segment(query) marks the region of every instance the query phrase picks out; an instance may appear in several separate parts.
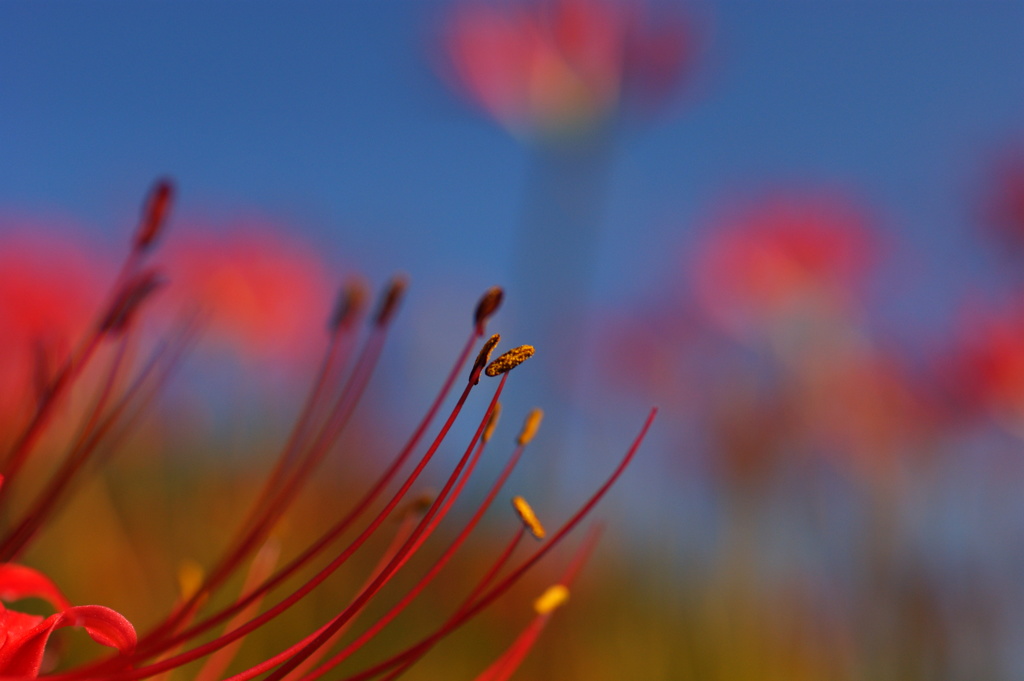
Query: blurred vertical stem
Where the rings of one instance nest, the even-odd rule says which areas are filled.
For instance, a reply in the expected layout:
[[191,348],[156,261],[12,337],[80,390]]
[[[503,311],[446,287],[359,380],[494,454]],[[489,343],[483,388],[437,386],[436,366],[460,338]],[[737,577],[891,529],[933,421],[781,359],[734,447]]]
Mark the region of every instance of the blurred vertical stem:
[[[533,146],[516,252],[514,274],[517,286],[523,329],[527,336],[545,339],[544,353],[538,353],[537,364],[543,368],[533,374],[553,413],[545,439],[552,450],[556,452],[565,441],[569,406],[579,399],[578,390],[579,354],[585,342],[595,274],[595,261],[600,241],[614,144],[611,128],[606,125],[584,132],[539,140]],[[546,462],[545,479],[552,480],[557,460],[545,456]]]

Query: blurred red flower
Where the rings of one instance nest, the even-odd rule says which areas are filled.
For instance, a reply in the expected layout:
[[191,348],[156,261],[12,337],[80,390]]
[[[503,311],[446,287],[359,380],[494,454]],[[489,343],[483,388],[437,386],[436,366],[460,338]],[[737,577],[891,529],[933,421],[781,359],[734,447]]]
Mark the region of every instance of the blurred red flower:
[[980,410],[1015,428],[1024,423],[1024,308],[1017,308],[995,312],[982,312],[975,307],[957,327],[961,336],[947,365],[951,367],[953,399],[960,414],[976,414]]
[[866,343],[860,347],[840,348],[824,346],[801,369],[799,392],[802,426],[813,435],[814,451],[824,452],[865,479],[876,482],[891,479],[895,471],[912,458],[928,452],[928,448],[921,446],[934,432],[936,414],[928,394],[902,357],[875,349]]
[[733,331],[745,331],[810,310],[822,312],[848,309],[877,252],[877,241],[871,231],[866,212],[846,198],[832,194],[811,193],[771,196],[756,202],[727,209],[713,224],[693,253],[693,264],[697,298],[713,319]]
[[205,321],[204,337],[229,346],[233,350],[253,359],[300,360],[316,349],[318,338],[308,330],[322,326],[322,311],[329,308],[336,282],[328,274],[326,264],[318,255],[280,227],[248,221],[243,227],[220,230],[210,227],[188,230],[167,248],[166,266],[170,283],[166,297],[176,306],[199,305]]
[[472,100],[511,132],[541,136],[594,129],[617,111],[626,92],[643,104],[659,103],[674,89],[692,61],[693,43],[690,29],[676,13],[662,12],[655,19],[645,1],[617,2],[606,0],[541,0],[500,5],[479,0],[464,0],[450,13],[442,40],[452,81]]
[[[250,220],[243,228],[222,230],[205,225],[184,235],[167,250],[155,273],[168,286],[159,288],[158,300],[172,313],[198,308],[207,326],[203,341],[230,348],[236,356],[293,365],[307,360],[317,348],[317,337],[308,330],[322,325],[322,309],[329,309],[336,282],[328,274],[326,265],[316,253],[279,227]],[[20,421],[33,399],[26,399],[72,351],[74,341],[84,335],[101,300],[103,288],[112,280],[118,269],[71,231],[40,223],[24,224],[22,220],[0,234],[0,345],[0,424]]]
[[31,598],[43,599],[57,610],[55,614],[45,617],[9,610],[0,605],[0,676],[7,677],[34,678],[39,674],[49,637],[56,629],[70,626],[81,627],[98,643],[117,649],[120,654],[129,654],[135,649],[136,633],[130,622],[117,612],[103,606],[73,606],[52,581],[40,572],[18,564],[2,563],[0,567],[0,600],[9,601]]
[[1006,154],[996,163],[984,204],[986,222],[1001,240],[1018,251],[1024,247],[1024,146],[1021,146]]
[[699,331],[691,310],[682,306],[676,300],[660,300],[653,304],[632,307],[628,310],[611,313],[603,321],[599,336],[602,373],[617,390],[631,389],[644,396],[653,395],[661,399],[679,400],[685,402],[690,398],[703,396],[702,387],[695,379],[689,363],[699,342]]
[[24,397],[30,392],[39,372],[55,365],[68,353],[72,342],[82,335],[101,296],[101,287],[110,274],[103,261],[71,236],[52,227],[18,223],[0,229],[0,328],[4,329],[0,337],[0,421],[6,421],[18,407],[32,402]]

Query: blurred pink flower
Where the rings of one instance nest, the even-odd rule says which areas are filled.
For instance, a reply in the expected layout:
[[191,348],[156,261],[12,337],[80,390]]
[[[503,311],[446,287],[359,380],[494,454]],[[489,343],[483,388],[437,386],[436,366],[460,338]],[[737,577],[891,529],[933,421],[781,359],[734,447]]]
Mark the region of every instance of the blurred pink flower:
[[985,221],[1000,239],[1018,251],[1024,247],[1024,146],[1020,146],[1009,153],[1005,153],[994,166],[990,185],[984,200]]
[[464,0],[451,12],[442,41],[447,56],[451,80],[473,101],[501,124],[516,134],[548,135],[591,130],[608,120],[620,107],[627,92],[646,106],[661,101],[671,92],[691,65],[693,48],[692,33],[678,14],[664,11],[654,18],[647,3],[640,0],[617,2],[609,0],[545,0],[500,4],[476,0]]
[[167,249],[166,272],[170,282],[166,295],[175,306],[199,305],[206,325],[204,336],[254,359],[301,360],[317,347],[317,337],[308,330],[322,326],[322,311],[329,308],[336,282],[329,276],[326,262],[311,249],[280,227],[250,222],[223,230],[203,226],[184,231]]
[[69,352],[73,342],[82,335],[101,296],[101,287],[110,276],[110,270],[81,243],[69,234],[48,225],[28,224],[18,220],[0,230],[0,328],[3,332],[0,336],[0,421],[7,420],[17,408],[31,401],[24,398],[43,373],[63,359]]
[[875,481],[890,479],[896,469],[910,458],[931,451],[921,445],[934,431],[936,413],[926,391],[900,356],[865,347],[834,354],[836,348],[821,348],[817,358],[808,362],[801,377],[800,394],[802,426],[814,435],[817,451],[826,452],[862,478]]
[[981,311],[976,307],[971,309],[957,329],[960,336],[946,365],[948,371],[947,377],[958,414],[988,413],[1004,424],[1019,428],[1024,422],[1024,306],[996,311]]
[[655,303],[612,313],[603,320],[599,340],[602,373],[616,390],[629,389],[645,396],[650,395],[658,398],[685,401],[689,398],[703,396],[703,391],[694,380],[689,363],[699,339],[699,331],[691,310],[682,308],[675,300],[662,300]]
[[824,193],[774,195],[753,203],[729,208],[714,222],[694,251],[692,259],[698,301],[715,321],[732,331],[744,332],[808,311],[826,312],[848,309],[856,299],[857,289],[866,276],[877,252],[877,240],[872,233],[865,211],[842,196]]
[[[322,310],[329,309],[336,284],[321,256],[279,226],[251,220],[243,226],[220,230],[202,224],[168,246],[158,267],[145,275],[168,285],[159,287],[156,297],[164,312],[173,314],[198,308],[207,324],[204,340],[243,358],[274,361],[289,367],[305,363],[317,348],[317,337],[308,330],[322,325]],[[117,273],[117,266],[102,257],[78,234],[50,223],[8,219],[0,233],[0,392],[0,424],[8,425],[23,418],[33,399],[28,398],[73,351],[73,344],[85,334],[105,289]]]

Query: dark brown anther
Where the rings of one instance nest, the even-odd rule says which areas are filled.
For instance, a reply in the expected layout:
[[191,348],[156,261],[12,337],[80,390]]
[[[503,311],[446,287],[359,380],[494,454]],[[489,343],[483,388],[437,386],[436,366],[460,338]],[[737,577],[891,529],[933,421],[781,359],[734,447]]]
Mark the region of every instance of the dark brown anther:
[[468,381],[473,385],[478,384],[481,372],[483,371],[490,359],[491,353],[500,340],[500,334],[494,334],[484,343],[475,361]]
[[100,325],[100,330],[105,333],[121,333],[131,321],[142,303],[165,282],[154,270],[146,270],[125,283],[107,314]]
[[399,304],[408,285],[408,279],[403,275],[396,275],[389,283],[388,287],[384,293],[379,307],[374,319],[374,324],[378,326],[383,326],[387,324],[396,312]]
[[344,285],[339,293],[335,309],[329,324],[329,331],[333,333],[349,329],[359,317],[365,308],[369,294],[366,284],[362,279],[352,279]]
[[487,290],[480,300],[476,308],[474,318],[477,334],[483,335],[486,322],[497,310],[501,305],[503,298],[503,288],[495,286]]
[[422,492],[414,498],[408,501],[404,508],[404,512],[397,514],[397,517],[420,516],[426,513],[434,502],[436,498],[436,492],[428,490]]
[[173,183],[167,179],[160,179],[153,186],[143,207],[142,216],[134,240],[134,248],[141,253],[148,250],[155,241],[167,220],[175,192]]

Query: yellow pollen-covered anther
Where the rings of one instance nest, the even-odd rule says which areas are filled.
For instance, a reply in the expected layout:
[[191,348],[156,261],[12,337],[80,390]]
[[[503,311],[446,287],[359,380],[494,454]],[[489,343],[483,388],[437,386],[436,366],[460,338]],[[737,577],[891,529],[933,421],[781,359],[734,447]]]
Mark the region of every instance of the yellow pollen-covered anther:
[[535,348],[530,345],[521,345],[506,352],[497,358],[488,365],[485,372],[488,376],[493,377],[508,372],[531,357],[535,352]]
[[521,431],[517,438],[517,445],[524,446],[529,444],[535,436],[543,418],[544,413],[542,409],[538,408],[534,408],[528,414]]
[[560,583],[547,588],[544,593],[534,601],[534,608],[536,613],[542,615],[547,615],[565,603],[569,597],[569,589]]
[[488,442],[492,437],[500,416],[501,408],[501,403],[496,403],[493,410],[492,410],[482,435],[483,442]]
[[513,507],[523,523],[536,539],[543,539],[547,533],[534,512],[532,508],[524,498],[520,496],[516,496],[512,500]]

